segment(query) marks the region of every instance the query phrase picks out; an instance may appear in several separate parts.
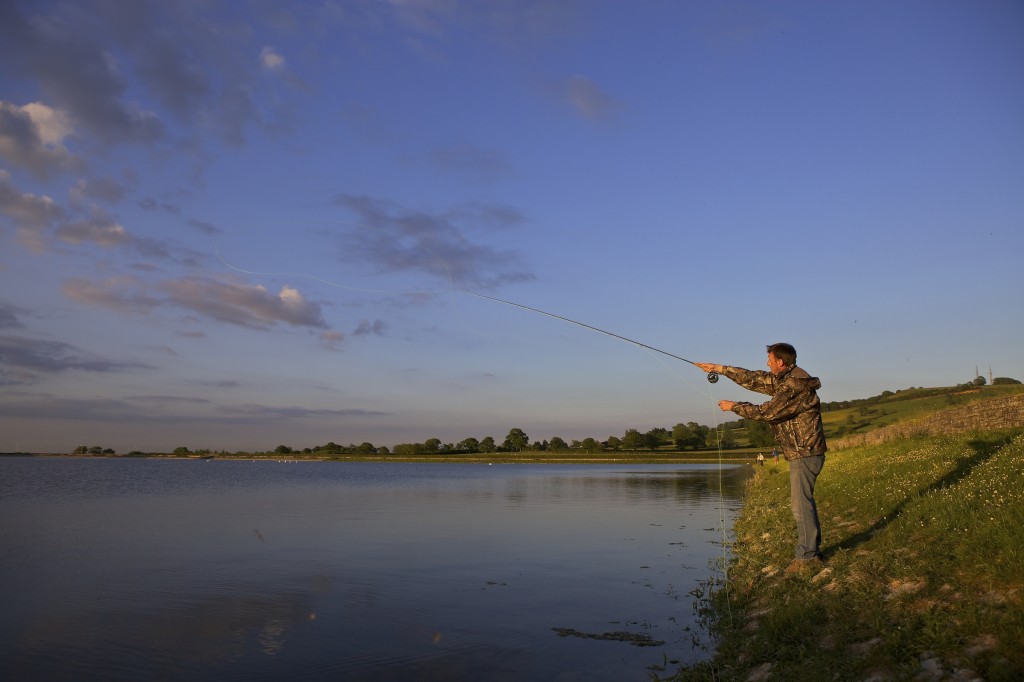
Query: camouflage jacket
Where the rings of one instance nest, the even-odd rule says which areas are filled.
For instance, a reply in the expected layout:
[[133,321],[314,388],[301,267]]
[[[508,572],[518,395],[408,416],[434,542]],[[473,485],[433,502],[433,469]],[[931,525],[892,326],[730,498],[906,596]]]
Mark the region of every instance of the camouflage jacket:
[[769,422],[786,461],[825,454],[827,448],[822,425],[820,402],[816,392],[821,386],[820,380],[796,365],[777,376],[767,371],[758,371],[726,366],[721,373],[744,388],[771,396],[767,402],[757,405],[747,402],[737,402],[731,410],[745,419]]

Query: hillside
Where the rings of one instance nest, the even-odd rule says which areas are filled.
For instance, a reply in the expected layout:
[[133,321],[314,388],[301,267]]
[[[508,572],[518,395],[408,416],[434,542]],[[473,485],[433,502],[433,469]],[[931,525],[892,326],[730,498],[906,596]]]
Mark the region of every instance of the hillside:
[[974,428],[981,429],[1011,428],[1024,425],[1024,385],[1009,385],[910,389],[906,391],[885,394],[860,401],[849,407],[823,411],[823,421],[830,449],[841,449],[849,446],[884,442],[891,439],[916,434],[956,433]]

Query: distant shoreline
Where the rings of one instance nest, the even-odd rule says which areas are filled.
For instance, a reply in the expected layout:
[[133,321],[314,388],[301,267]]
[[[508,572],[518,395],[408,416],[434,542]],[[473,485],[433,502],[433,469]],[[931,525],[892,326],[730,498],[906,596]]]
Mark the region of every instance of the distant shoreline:
[[[383,463],[467,463],[490,464],[706,464],[727,463],[732,464],[755,463],[756,452],[732,452],[714,453],[618,453],[569,455],[536,453],[478,453],[463,455],[425,455],[410,456],[376,455],[359,456],[351,455],[323,456],[310,455],[240,454],[201,456],[193,454],[151,453],[136,455],[106,455],[55,453],[0,453],[1,457],[57,458],[82,459],[140,459],[215,460],[285,461],[291,462],[320,461]],[[773,462],[768,458],[766,466],[774,466]]]

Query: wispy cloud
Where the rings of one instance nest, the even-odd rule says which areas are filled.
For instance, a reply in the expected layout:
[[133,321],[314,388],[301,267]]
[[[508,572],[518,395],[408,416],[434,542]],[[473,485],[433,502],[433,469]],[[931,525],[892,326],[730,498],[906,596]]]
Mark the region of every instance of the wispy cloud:
[[[166,306],[176,306],[215,320],[244,327],[265,330],[277,323],[323,329],[327,327],[319,304],[309,301],[296,289],[285,285],[276,295],[263,287],[219,281],[201,277],[188,277],[151,284],[134,277],[115,277],[98,281],[76,278],[66,280],[62,289],[65,295],[80,303],[104,307],[122,314],[148,314]],[[185,336],[202,337],[200,332],[181,332]]]
[[138,403],[153,404],[157,406],[164,406],[177,404],[194,405],[206,405],[211,403],[209,399],[195,397],[160,395],[142,395],[138,396],[128,396],[124,399]]
[[166,202],[158,202],[155,198],[147,196],[137,202],[139,207],[149,211],[156,211],[161,210],[172,215],[181,215],[181,210],[177,205]]
[[83,351],[70,343],[12,335],[0,335],[0,384],[11,384],[32,383],[40,374],[55,374],[73,371],[101,373],[125,371],[135,369],[151,369],[152,367],[140,363],[112,361]]
[[222,407],[217,410],[218,413],[226,415],[237,415],[259,423],[264,423],[268,421],[289,421],[305,419],[316,419],[359,416],[386,416],[391,413],[361,409],[313,409],[295,406],[288,406],[280,407],[255,404],[247,404],[242,406],[232,407]]
[[161,299],[147,293],[145,283],[134,277],[113,277],[98,282],[80,278],[70,278],[63,283],[62,292],[71,299],[83,304],[103,307],[122,314],[146,314],[162,304]]
[[8,329],[25,327],[20,319],[20,316],[27,315],[29,311],[4,300],[0,300],[0,329],[6,328]]
[[344,236],[342,252],[345,258],[388,272],[422,272],[440,280],[447,286],[491,290],[504,284],[533,280],[534,276],[518,253],[510,250],[497,250],[472,240],[467,234],[466,226],[477,228],[491,228],[500,223],[508,225],[518,217],[515,212],[498,208],[491,210],[481,206],[462,207],[440,213],[410,210],[387,200],[367,196],[339,195],[332,202],[356,214],[363,229]]
[[284,285],[276,295],[261,286],[255,286],[227,283],[200,277],[188,277],[164,282],[161,287],[175,304],[219,321],[252,328],[265,329],[274,323],[281,322],[300,327],[327,328],[319,304],[307,301],[297,289]]
[[196,219],[189,219],[188,225],[208,235],[218,234],[222,232],[217,226],[209,222]]
[[372,334],[373,335],[382,336],[387,328],[386,323],[379,319],[372,321],[372,323],[367,320],[362,320],[352,334],[359,336]]
[[89,200],[97,200],[112,204],[120,202],[126,194],[125,188],[117,181],[109,177],[100,177],[96,178],[80,178],[69,191],[74,201],[83,202]]
[[466,143],[435,148],[428,154],[427,159],[430,164],[440,170],[483,182],[492,182],[511,174],[511,167],[505,155],[497,150],[484,148]]
[[55,222],[64,218],[65,212],[50,196],[20,192],[11,182],[10,172],[0,168],[0,213],[10,219],[17,229],[18,238],[23,244],[38,252],[45,248],[45,231]]
[[606,120],[612,117],[621,107],[617,100],[607,93],[592,80],[584,76],[576,75],[560,82],[555,88],[555,92],[581,116],[589,120]]
[[97,211],[87,219],[74,221],[63,224],[56,229],[56,234],[61,240],[73,244],[80,244],[84,242],[90,242],[106,248],[110,248],[127,244],[131,242],[132,238],[121,224],[112,217],[101,211]]

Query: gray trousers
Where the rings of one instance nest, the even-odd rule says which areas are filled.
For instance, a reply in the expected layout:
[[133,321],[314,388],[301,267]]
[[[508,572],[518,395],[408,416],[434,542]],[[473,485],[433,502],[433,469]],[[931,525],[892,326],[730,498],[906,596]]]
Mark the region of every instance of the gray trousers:
[[802,458],[790,461],[791,507],[797,527],[797,543],[794,556],[799,559],[807,559],[820,556],[821,531],[815,501],[813,496],[816,479],[824,466],[825,455]]

